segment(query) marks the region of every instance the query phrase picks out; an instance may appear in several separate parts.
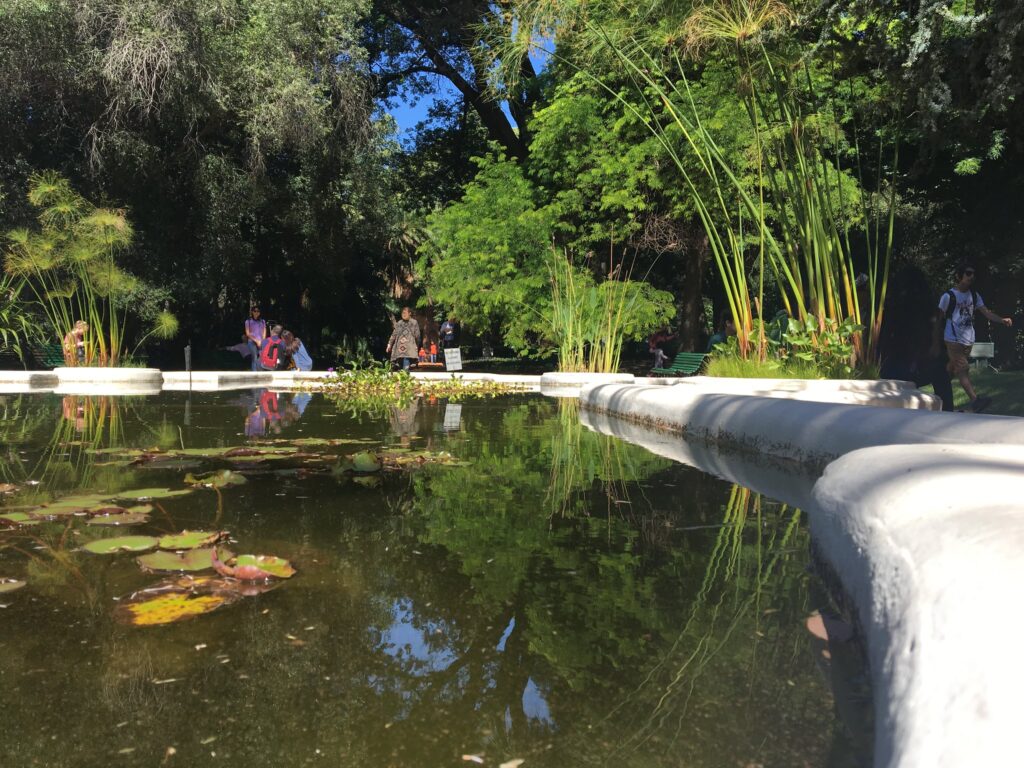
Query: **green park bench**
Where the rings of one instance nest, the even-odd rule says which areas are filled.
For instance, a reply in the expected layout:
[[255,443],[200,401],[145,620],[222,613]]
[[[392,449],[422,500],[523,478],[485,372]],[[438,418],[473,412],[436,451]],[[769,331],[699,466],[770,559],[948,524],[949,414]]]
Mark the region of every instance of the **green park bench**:
[[47,345],[40,345],[32,348],[30,352],[31,357],[38,367],[50,369],[65,366],[65,360],[61,344],[49,344]]
[[695,374],[701,370],[707,357],[707,353],[679,352],[675,357],[669,367],[665,368],[655,368],[651,370],[651,375],[658,376],[668,376],[691,375]]

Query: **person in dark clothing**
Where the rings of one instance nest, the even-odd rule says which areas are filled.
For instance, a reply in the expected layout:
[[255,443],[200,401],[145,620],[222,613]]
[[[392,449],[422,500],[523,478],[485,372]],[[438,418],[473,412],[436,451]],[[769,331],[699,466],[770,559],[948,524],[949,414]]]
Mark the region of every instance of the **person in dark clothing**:
[[934,294],[923,272],[915,266],[906,265],[890,280],[879,342],[880,362],[880,378],[913,381],[918,388],[931,384],[936,395],[941,398],[943,411],[953,411],[953,393],[945,351],[938,342],[944,318],[935,305]]

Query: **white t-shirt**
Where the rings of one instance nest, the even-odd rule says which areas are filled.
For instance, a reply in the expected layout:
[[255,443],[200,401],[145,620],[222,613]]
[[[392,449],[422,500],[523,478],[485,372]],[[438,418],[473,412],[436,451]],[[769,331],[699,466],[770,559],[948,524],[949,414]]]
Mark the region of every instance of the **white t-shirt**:
[[[978,308],[984,306],[981,296],[975,292],[972,297],[971,291],[963,292],[953,288],[952,293],[956,299],[956,306],[951,316],[945,321],[944,340],[965,345],[973,345],[975,341],[974,315]],[[945,318],[950,302],[950,292],[946,291],[940,298],[938,306]]]

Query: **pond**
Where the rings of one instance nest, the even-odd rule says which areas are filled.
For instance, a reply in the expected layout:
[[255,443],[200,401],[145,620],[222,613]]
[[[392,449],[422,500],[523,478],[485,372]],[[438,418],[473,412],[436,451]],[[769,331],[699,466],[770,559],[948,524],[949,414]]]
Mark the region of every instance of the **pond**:
[[[5,527],[0,528],[0,741],[4,766],[191,766],[214,761],[280,766],[814,766],[862,764],[871,744],[864,671],[853,652],[828,649],[807,628],[807,618],[828,600],[809,568],[808,534],[801,512],[581,427],[574,402],[525,395],[459,403],[422,401],[403,408],[349,409],[322,397],[256,390],[143,398],[12,395],[0,396]],[[232,554],[276,555],[295,568],[294,576],[241,584],[207,569],[184,575],[158,570],[177,567],[139,552],[94,553],[125,534],[143,538],[142,551],[183,530],[220,534],[217,556],[229,568]],[[212,564],[210,540],[166,545],[162,558],[198,558],[197,568]]]

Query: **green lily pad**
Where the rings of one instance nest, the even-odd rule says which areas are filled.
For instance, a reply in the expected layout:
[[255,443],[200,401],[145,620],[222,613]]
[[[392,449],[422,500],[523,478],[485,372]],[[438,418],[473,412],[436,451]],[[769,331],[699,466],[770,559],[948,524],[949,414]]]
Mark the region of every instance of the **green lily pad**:
[[381,485],[381,481],[380,477],[373,475],[367,476],[357,476],[352,478],[352,482],[367,488],[376,488]]
[[195,531],[185,531],[178,534],[167,535],[159,539],[159,548],[165,550],[189,550],[207,546],[213,544],[223,536],[225,532]]
[[188,484],[210,488],[221,488],[229,486],[245,484],[247,481],[245,477],[231,470],[226,469],[207,474],[196,476],[191,474],[185,475],[184,482]]
[[112,498],[131,500],[142,500],[172,498],[187,495],[193,492],[192,488],[186,489],[174,490],[163,488],[147,488],[117,492]]
[[6,578],[0,578],[0,594],[11,592],[26,586],[26,582],[21,580]]
[[114,554],[120,552],[140,552],[156,548],[159,540],[155,537],[147,536],[125,536],[95,540],[84,545],[84,549],[95,554]]
[[256,555],[247,554],[237,556],[229,565],[239,573],[238,578],[252,578],[245,573],[254,573],[251,569],[256,569],[276,578],[290,578],[296,571],[287,560],[279,557],[267,555]]
[[203,462],[199,459],[175,456],[162,456],[149,460],[142,460],[134,462],[139,469],[170,470],[175,470],[177,471],[194,469],[201,466]]
[[108,496],[104,494],[89,494],[83,495],[66,497],[43,505],[35,511],[35,515],[46,516],[58,516],[80,514],[87,514],[88,510],[102,503]]
[[[193,572],[212,568],[212,548],[199,548],[180,553],[161,551],[153,552],[136,558],[139,565],[148,570],[154,571]],[[228,550],[218,547],[218,557],[222,560],[231,560],[232,554]]]
[[34,525],[43,522],[38,518],[25,512],[11,512],[13,513],[0,514],[0,521],[15,525]]
[[351,465],[352,470],[358,473],[371,473],[380,471],[382,465],[376,455],[372,453],[364,451],[351,455],[348,459]]
[[87,521],[87,525],[100,526],[126,526],[140,524],[149,521],[149,514],[142,512],[132,512],[125,510],[120,512],[95,515]]

